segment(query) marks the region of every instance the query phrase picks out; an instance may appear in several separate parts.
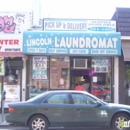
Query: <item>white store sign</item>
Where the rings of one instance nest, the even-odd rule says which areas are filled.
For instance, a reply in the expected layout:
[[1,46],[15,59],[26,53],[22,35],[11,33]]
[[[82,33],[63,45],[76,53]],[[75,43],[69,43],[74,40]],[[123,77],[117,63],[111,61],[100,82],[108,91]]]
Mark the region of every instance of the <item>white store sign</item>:
[[79,31],[94,32],[116,32],[116,21],[106,20],[95,20],[79,19],[44,19],[43,22],[43,30],[46,31]]
[[0,40],[0,56],[3,57],[11,57],[15,56],[19,57],[23,56],[22,50],[22,46],[23,40],[22,35],[15,35],[12,34],[8,35],[1,35]]

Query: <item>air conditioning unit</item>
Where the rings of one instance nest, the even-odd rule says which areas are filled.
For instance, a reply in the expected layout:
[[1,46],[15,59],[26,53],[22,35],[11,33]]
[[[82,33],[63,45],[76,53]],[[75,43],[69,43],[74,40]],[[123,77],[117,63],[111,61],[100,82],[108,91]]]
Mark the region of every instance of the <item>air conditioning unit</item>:
[[87,59],[84,59],[76,58],[74,59],[73,60],[73,68],[76,69],[87,69]]

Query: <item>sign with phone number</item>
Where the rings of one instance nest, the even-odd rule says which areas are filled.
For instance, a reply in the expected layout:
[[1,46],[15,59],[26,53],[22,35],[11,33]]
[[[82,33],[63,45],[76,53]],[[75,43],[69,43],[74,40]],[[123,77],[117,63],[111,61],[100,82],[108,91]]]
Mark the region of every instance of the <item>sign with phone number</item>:
[[32,78],[35,79],[47,79],[47,57],[45,56],[34,56],[33,59],[33,63]]
[[47,75],[37,74],[35,74],[35,76],[34,74],[32,78],[35,79],[47,79]]
[[101,73],[107,73],[108,71],[108,69],[109,59],[105,58],[94,58],[94,72]]
[[116,32],[116,21],[108,20],[97,20],[81,19],[53,19],[47,18],[42,21],[44,21],[43,23],[43,27],[44,31],[80,31],[95,32]]
[[99,67],[95,67],[95,72],[108,72],[108,67],[106,66],[107,67],[103,66],[105,67],[101,67],[97,66]]

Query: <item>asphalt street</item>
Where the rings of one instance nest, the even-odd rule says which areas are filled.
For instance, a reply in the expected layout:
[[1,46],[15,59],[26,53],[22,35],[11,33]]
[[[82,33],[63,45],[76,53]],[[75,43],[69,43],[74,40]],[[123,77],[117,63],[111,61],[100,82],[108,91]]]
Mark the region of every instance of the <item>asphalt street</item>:
[[[30,129],[22,128],[1,128],[0,126],[0,130],[28,130]],[[103,129],[91,129],[87,128],[89,129],[79,129],[82,130],[105,130]],[[64,129],[65,130],[80,130],[78,129]],[[60,130],[58,129],[53,129],[54,130]],[[104,129],[107,130],[111,130],[109,129]],[[48,128],[48,130],[49,130],[49,129]],[[51,129],[51,130],[52,130],[52,129]],[[63,130],[63,129],[62,129],[62,130]]]
[[[59,128],[55,128],[55,129],[54,128],[51,128],[47,130],[110,130],[111,129],[108,129],[104,128],[106,129],[102,128],[103,129],[99,128],[79,128],[81,129],[77,128],[70,128],[72,129],[68,128],[66,129],[62,128],[64,129]],[[1,127],[0,125],[0,130],[30,130],[28,128],[22,127],[11,127],[13,126],[7,127]]]

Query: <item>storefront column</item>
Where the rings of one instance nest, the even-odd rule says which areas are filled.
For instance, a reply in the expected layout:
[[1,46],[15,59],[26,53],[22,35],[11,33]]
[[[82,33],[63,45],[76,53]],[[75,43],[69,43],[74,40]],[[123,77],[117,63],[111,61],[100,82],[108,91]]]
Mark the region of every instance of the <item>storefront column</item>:
[[119,58],[118,57],[114,57],[114,87],[113,85],[114,89],[114,103],[119,103]]
[[26,99],[26,76],[27,78],[26,73],[26,61],[28,57],[27,56],[23,56],[22,61],[23,59],[23,63],[22,76],[22,101],[25,101]]

